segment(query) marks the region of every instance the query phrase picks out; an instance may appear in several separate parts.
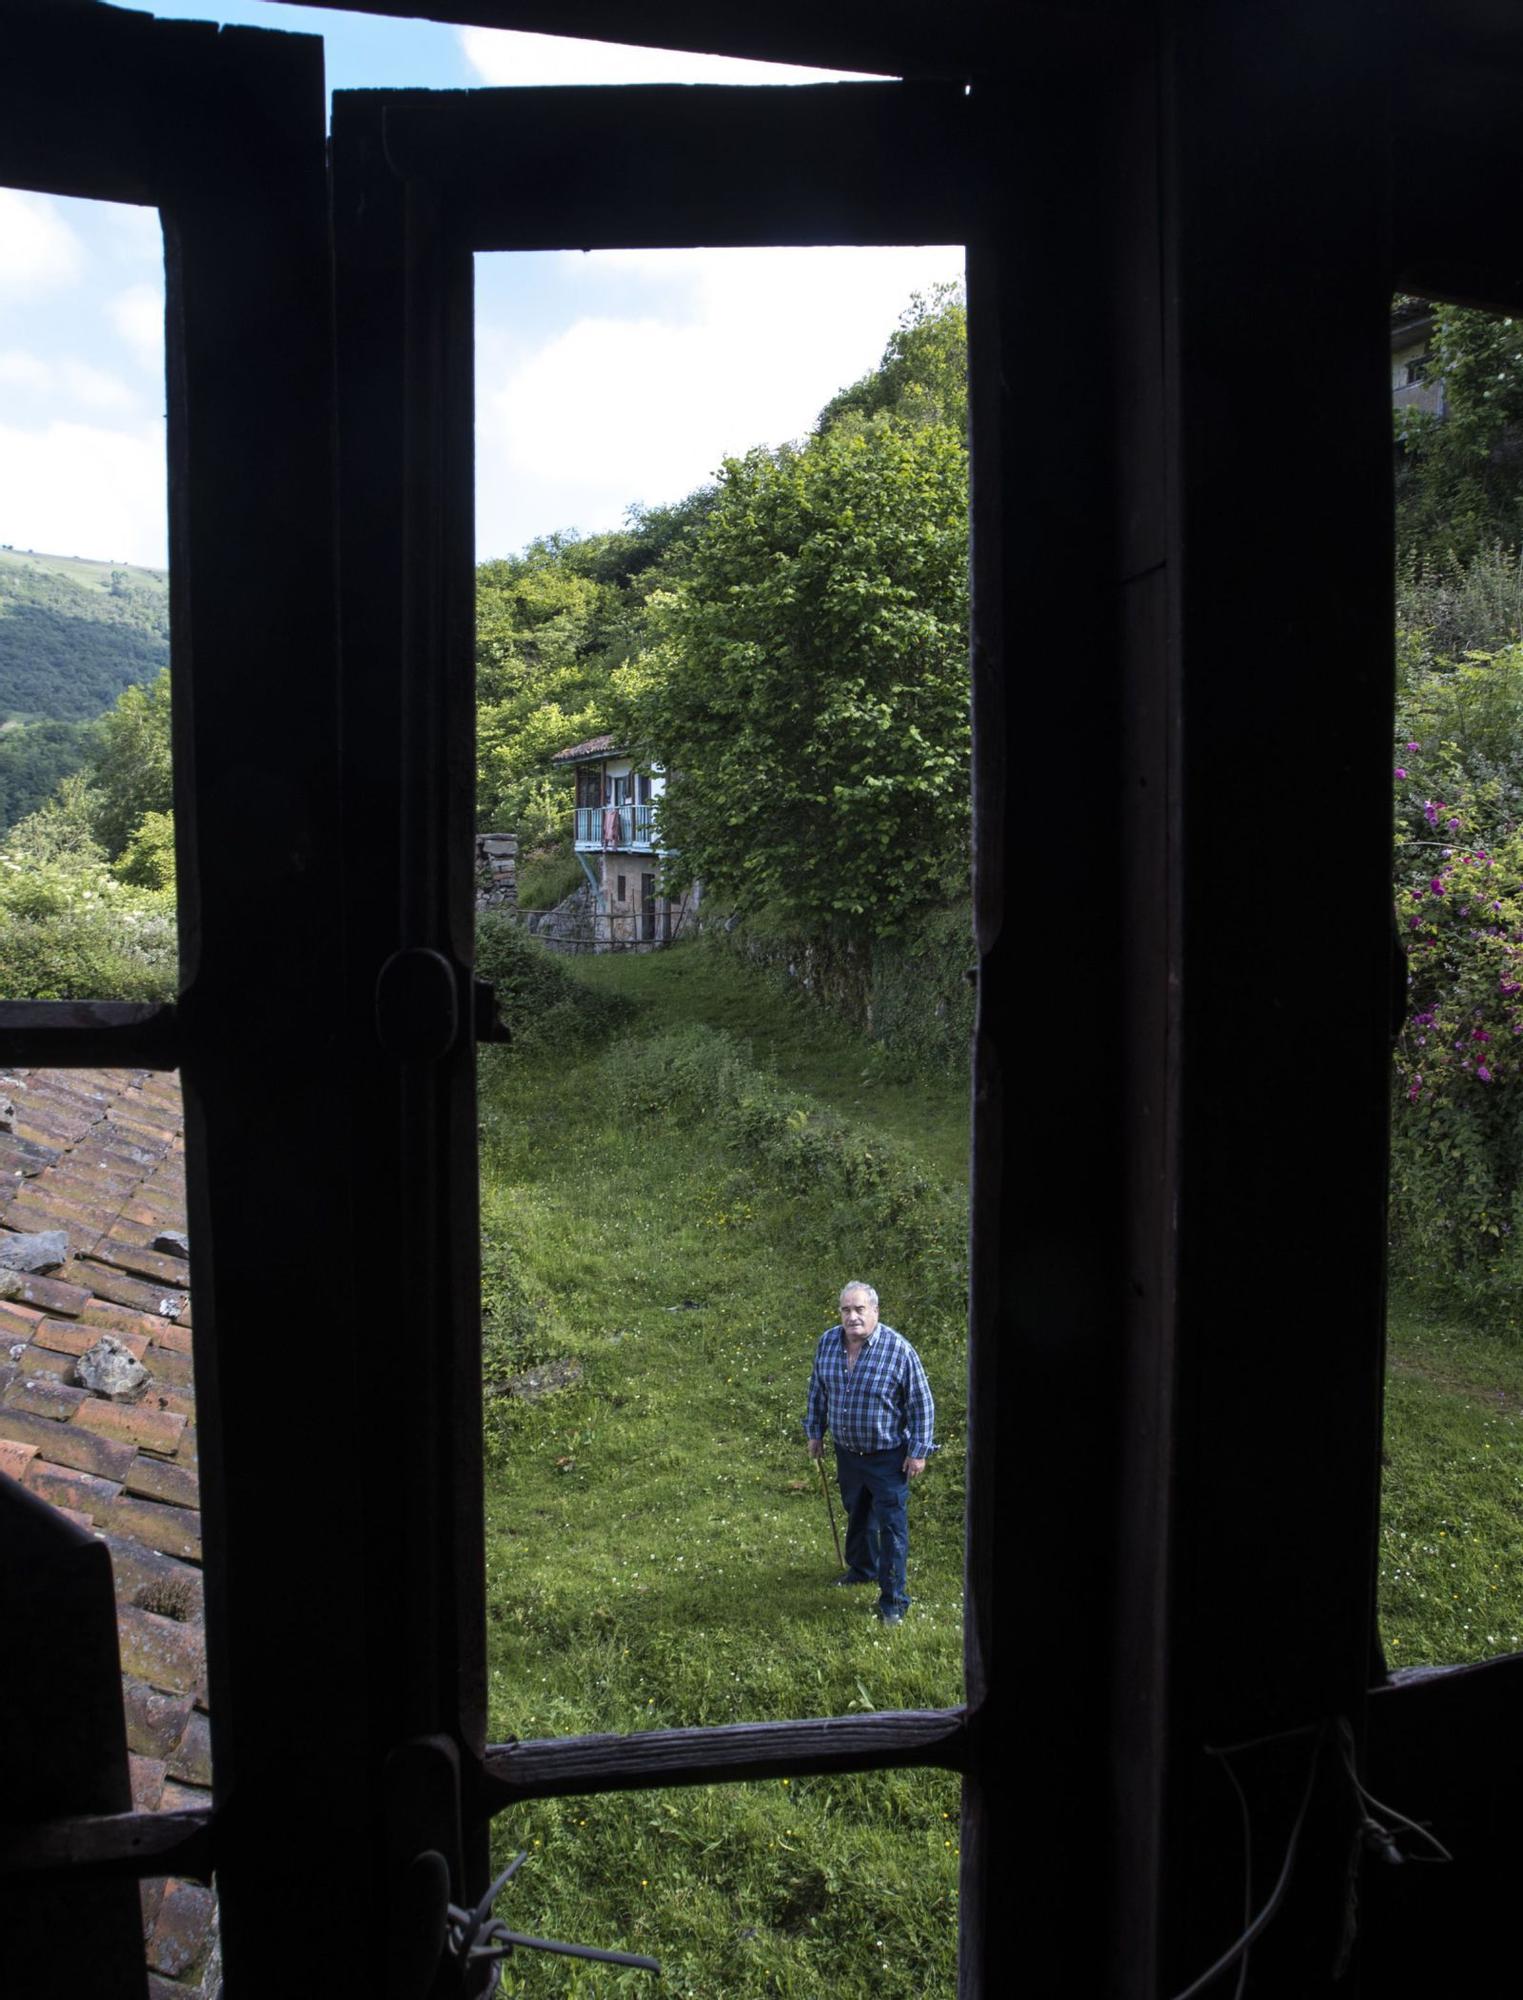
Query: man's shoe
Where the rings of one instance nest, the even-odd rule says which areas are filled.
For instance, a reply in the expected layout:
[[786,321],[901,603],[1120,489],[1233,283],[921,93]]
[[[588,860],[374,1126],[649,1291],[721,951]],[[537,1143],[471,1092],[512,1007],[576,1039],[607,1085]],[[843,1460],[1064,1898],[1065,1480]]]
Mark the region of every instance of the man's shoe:
[[843,1571],[832,1580],[832,1587],[849,1587],[863,1585],[875,1582],[874,1578],[860,1576],[849,1569]]
[[904,1620],[904,1612],[897,1610],[888,1610],[878,1612],[879,1622],[886,1627],[896,1627],[902,1624]]

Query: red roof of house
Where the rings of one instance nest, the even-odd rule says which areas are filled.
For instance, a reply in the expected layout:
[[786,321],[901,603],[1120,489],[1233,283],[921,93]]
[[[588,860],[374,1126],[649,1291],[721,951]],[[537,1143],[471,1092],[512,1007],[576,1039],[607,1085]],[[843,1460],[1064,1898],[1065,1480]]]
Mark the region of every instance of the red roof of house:
[[[0,1114],[0,1248],[19,1235],[62,1230],[66,1260],[40,1272],[0,1270],[0,1469],[102,1539],[112,1559],[134,1808],[171,1811],[211,1803],[195,1393],[193,1380],[181,1098],[177,1078],[141,1070],[21,1071],[0,1077],[0,1096],[15,1108]],[[215,1978],[215,1900],[211,1891],[187,1880],[142,1883],[145,1945],[153,1995],[197,1994],[208,1971]],[[136,1400],[111,1400],[80,1385],[77,1361],[105,1333],[113,1334],[148,1369],[150,1380]]]
[[613,734],[602,734],[555,753],[550,762],[566,762],[592,759],[620,753]]

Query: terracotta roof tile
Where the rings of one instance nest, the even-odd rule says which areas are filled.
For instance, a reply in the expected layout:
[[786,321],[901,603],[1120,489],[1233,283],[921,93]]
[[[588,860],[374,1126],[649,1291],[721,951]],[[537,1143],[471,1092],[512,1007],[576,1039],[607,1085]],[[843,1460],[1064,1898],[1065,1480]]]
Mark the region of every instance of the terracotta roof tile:
[[[87,1326],[112,1331],[124,1336],[140,1336],[147,1340],[160,1341],[166,1333],[174,1330],[173,1323],[164,1321],[155,1314],[145,1313],[130,1307],[93,1297],[79,1313],[80,1320]],[[184,1347],[189,1350],[188,1336]]]
[[0,1473],[20,1482],[37,1450],[35,1445],[21,1443],[0,1436]]
[[[63,1273],[69,1282],[85,1287],[97,1297],[148,1315],[172,1317],[179,1324],[188,1326],[192,1322],[185,1293],[177,1288],[153,1285],[126,1275],[108,1265],[81,1258],[72,1258]],[[161,1313],[165,1303],[173,1303],[178,1309],[167,1316]]]
[[35,1379],[44,1375],[71,1385],[76,1357],[32,1344],[23,1348],[18,1373]]
[[129,1751],[129,1773],[131,1785],[133,1809],[140,1812],[152,1812],[158,1807],[166,1779],[166,1765],[162,1760],[143,1756]]
[[153,1970],[172,1978],[187,1972],[200,1960],[209,1944],[216,1917],[216,1899],[211,1891],[196,1884],[172,1879],[167,1882],[158,1918],[148,1945],[148,1963]]
[[30,1340],[43,1316],[39,1310],[12,1301],[0,1301],[0,1341],[4,1338]]
[[143,1499],[117,1497],[104,1509],[98,1525],[117,1535],[132,1537],[151,1549],[200,1562],[202,1552],[200,1515],[198,1510]]
[[[51,1468],[90,1474],[95,1480],[119,1487],[135,1455],[130,1442],[100,1435],[76,1423],[6,1405],[0,1406],[0,1434],[16,1442],[36,1445],[40,1459]],[[80,1501],[66,1500],[65,1504],[82,1505]]]
[[167,1692],[195,1695],[203,1685],[205,1674],[205,1641],[197,1626],[181,1623],[130,1604],[118,1605],[118,1633],[124,1673]]
[[[78,1470],[67,1469],[39,1458],[28,1467],[23,1483],[31,1490],[61,1509],[87,1517],[92,1527],[99,1525],[120,1489],[115,1482]],[[60,1436],[69,1427],[59,1427]]]
[[550,761],[556,763],[617,753],[613,734],[601,734],[552,754]]
[[[144,1810],[210,1804],[210,1727],[206,1712],[204,1611],[188,1261],[153,1243],[165,1231],[186,1232],[185,1170],[177,1078],[128,1071],[23,1072],[0,1081],[18,1108],[18,1131],[0,1134],[0,1229],[63,1228],[71,1255],[62,1270],[0,1279],[12,1297],[0,1299],[0,1471],[9,1471],[102,1541],[111,1557],[135,1802]],[[173,1880],[142,1885],[153,2000],[198,1990],[207,1966],[216,1904],[208,1890]],[[152,1381],[136,1403],[112,1403],[75,1385],[75,1364],[105,1331],[121,1338],[150,1369]]]
[[91,1397],[74,1412],[74,1427],[88,1429],[107,1437],[124,1439],[138,1447],[171,1456],[177,1448],[187,1421],[186,1416],[158,1407],[157,1398],[136,1403],[113,1402],[100,1397]]
[[118,1240],[110,1232],[95,1244],[93,1255],[100,1262],[174,1290],[184,1291],[189,1285],[189,1265],[184,1259]]
[[171,1778],[201,1787],[210,1787],[212,1778],[209,1718],[200,1713],[192,1713],[182,1738],[168,1762],[168,1773]]
[[165,1350],[187,1356],[193,1353],[192,1329],[188,1319],[182,1321],[156,1320],[152,1337],[153,1351]]
[[[46,1318],[39,1323],[34,1336],[34,1346],[74,1357],[82,1355],[99,1343],[103,1333],[102,1327],[83,1321]],[[148,1350],[149,1340],[145,1334],[122,1331],[114,1335],[140,1360]]]
[[128,1494],[186,1508],[196,1508],[199,1497],[198,1480],[194,1469],[167,1459],[150,1457],[140,1453],[133,1460],[123,1476],[124,1491]]
[[[193,1364],[190,1355],[165,1345],[156,1339],[151,1346],[145,1343],[140,1355],[152,1372],[155,1389],[162,1389],[167,1386],[193,1393]],[[129,1345],[133,1345],[136,1336],[127,1337]]]
[[120,1603],[130,1603],[181,1623],[194,1622],[204,1608],[201,1570],[193,1563],[159,1551],[130,1534],[113,1532],[110,1523],[97,1535],[110,1554],[116,1595]]
[[6,1273],[4,1284],[7,1302],[23,1303],[54,1314],[77,1315],[91,1294],[81,1288],[44,1274]]
[[[151,1936],[161,1908],[167,1883],[165,1878],[149,1878],[140,1883],[140,1903],[143,1920],[143,1938],[146,1945]],[[182,1995],[185,1989],[150,1975],[150,1991],[156,1985],[161,1995]]]
[[194,1712],[189,1695],[163,1693],[140,1681],[126,1680],[123,1689],[129,1749],[140,1754],[166,1759],[180,1742]]
[[[49,1373],[38,1375],[22,1371],[6,1390],[2,1400],[7,1408],[65,1424],[88,1393]],[[28,1353],[36,1354],[35,1348]]]

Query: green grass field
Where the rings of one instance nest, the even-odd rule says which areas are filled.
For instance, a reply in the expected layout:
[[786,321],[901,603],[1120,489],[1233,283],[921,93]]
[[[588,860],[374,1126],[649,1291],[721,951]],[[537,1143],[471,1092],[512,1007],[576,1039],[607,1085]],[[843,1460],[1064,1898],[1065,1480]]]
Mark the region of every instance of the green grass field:
[[1400,1295],[1391,1304],[1385,1408],[1386,1463],[1382,1504],[1380,1606],[1382,1632],[1390,1666],[1460,1662],[1523,1649],[1523,1344],[1515,1330],[1485,1330]]
[[[585,1369],[580,1384],[539,1404],[489,1403],[488,1567],[493,1740],[945,1704],[960,1699],[965,1327],[946,1303],[962,1243],[947,1241],[916,1260],[864,1235],[853,1207],[785,1191],[742,1157],[724,1117],[632,1116],[616,1099],[617,1050],[583,1046],[486,1055],[482,1094],[484,1239],[509,1257],[532,1313],[531,1359],[573,1354]],[[663,1993],[713,2000],[951,1995],[956,1979],[957,1785],[940,1773],[911,1773],[552,1802],[499,1818],[493,1833],[500,1866],[518,1846],[532,1857],[499,1909],[517,1928],[651,1953],[664,1963]],[[1523,1348],[1515,1331],[1488,1334],[1399,1298],[1392,1307],[1380,1607],[1391,1665],[1472,1659],[1523,1646]],[[831,1590],[835,1552],[798,1423],[813,1343],[849,1275],[878,1284],[886,1317],[919,1345],[936,1391],[942,1451],[912,1497],[911,1615],[896,1633],[876,1626],[869,1592]],[[680,946],[659,954],[566,961],[585,984],[634,999],[637,1039],[701,1023],[734,1036],[757,1066],[836,1113],[869,1145],[909,1147],[945,1193],[963,1186],[967,1145],[965,1085],[913,1075],[712,948]],[[519,1956],[504,1973],[508,1994],[587,1996],[658,1990],[643,1976]]]

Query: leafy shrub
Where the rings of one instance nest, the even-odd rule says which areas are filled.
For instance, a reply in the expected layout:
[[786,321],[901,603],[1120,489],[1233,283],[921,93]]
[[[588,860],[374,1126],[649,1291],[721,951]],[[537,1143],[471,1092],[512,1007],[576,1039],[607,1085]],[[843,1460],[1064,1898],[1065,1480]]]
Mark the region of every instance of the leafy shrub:
[[1453,842],[1429,851],[1428,872],[1407,883],[1400,904],[1409,952],[1409,1017],[1396,1051],[1397,1090],[1392,1152],[1392,1223],[1395,1254],[1406,1276],[1472,1295],[1523,1285],[1523,834],[1511,830],[1494,843],[1465,842],[1464,810],[1445,808],[1436,821]]
[[519,909],[536,911],[552,909],[582,886],[586,879],[574,853],[562,845],[533,851],[521,860],[517,873],[517,901]]
[[143,1001],[171,999],[177,980],[177,936],[172,893],[134,890],[116,879],[87,828],[90,794],[77,777],[65,781],[54,801],[16,825],[0,850],[0,998],[37,1000],[103,998]]
[[870,1036],[889,1065],[929,1074],[965,1072],[969,1063],[976,991],[965,976],[973,958],[970,904],[961,901],[916,912],[902,935],[883,937],[837,931],[805,931],[764,909],[749,913],[742,920],[710,921],[703,935],[714,943],[737,953],[792,992],[802,992],[811,1002]]
[[521,1050],[540,1044],[582,1048],[611,1034],[628,1020],[633,1008],[622,996],[596,992],[575,978],[561,961],[505,914],[488,912],[478,917],[476,933],[476,970],[494,987],[499,1015],[511,1031],[514,1046]]

